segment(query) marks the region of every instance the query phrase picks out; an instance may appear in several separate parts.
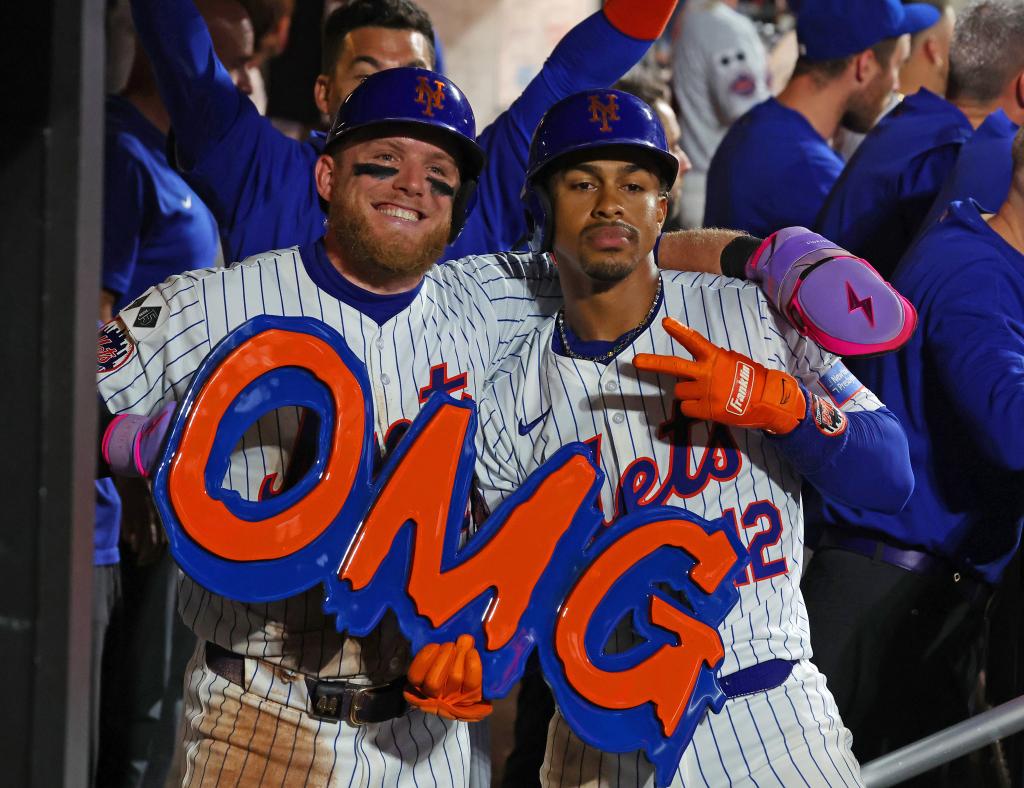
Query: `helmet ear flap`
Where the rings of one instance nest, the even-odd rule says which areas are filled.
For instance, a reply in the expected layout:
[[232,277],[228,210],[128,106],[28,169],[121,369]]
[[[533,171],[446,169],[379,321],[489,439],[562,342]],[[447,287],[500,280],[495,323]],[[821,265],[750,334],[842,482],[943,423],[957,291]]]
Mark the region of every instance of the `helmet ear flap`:
[[457,239],[465,225],[469,213],[475,203],[476,192],[478,184],[477,179],[464,181],[460,186],[453,200],[451,226],[448,243],[452,243]]
[[553,242],[554,222],[551,201],[547,189],[535,181],[526,185],[524,198],[526,205],[527,225],[530,250],[536,253],[542,253],[551,251]]

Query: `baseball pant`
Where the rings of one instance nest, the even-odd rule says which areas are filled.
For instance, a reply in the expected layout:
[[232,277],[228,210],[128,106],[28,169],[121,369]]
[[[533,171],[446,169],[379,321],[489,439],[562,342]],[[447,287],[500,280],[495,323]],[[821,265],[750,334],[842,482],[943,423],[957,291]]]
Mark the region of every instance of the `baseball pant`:
[[380,723],[353,726],[344,722],[324,722],[308,715],[308,689],[303,676],[255,659],[245,659],[243,685],[238,685],[210,670],[205,663],[205,644],[200,644],[186,670],[184,729],[183,734],[184,762],[183,786],[355,786],[413,786],[469,786],[471,749],[468,725],[412,710],[400,717]]
[[[851,734],[843,725],[822,674],[808,660],[797,663],[784,683],[770,690],[730,699],[718,714],[708,714],[697,728],[672,781],[674,787],[773,786],[817,788],[821,786],[862,786],[859,766],[851,751]],[[582,743],[571,731],[557,710],[549,728],[547,751],[540,779],[544,786],[600,788],[653,788],[653,770],[643,753],[612,754],[600,752]]]

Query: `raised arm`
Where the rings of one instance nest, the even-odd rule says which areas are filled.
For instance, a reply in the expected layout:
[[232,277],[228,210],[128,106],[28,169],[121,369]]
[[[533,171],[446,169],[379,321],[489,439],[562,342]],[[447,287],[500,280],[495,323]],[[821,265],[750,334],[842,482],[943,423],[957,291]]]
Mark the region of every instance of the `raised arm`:
[[588,17],[569,31],[556,46],[540,71],[516,101],[480,134],[479,140],[489,159],[477,192],[478,203],[459,239],[449,247],[444,259],[455,259],[469,255],[511,249],[526,236],[526,227],[521,197],[531,136],[544,113],[552,104],[576,92],[610,86],[638,62],[665,28],[678,0],[608,0],[602,10]]
[[212,149],[231,127],[243,103],[249,101],[236,88],[229,74],[217,57],[207,26],[192,0],[132,0],[131,7],[133,20],[139,39],[152,65],[161,96],[172,121],[180,163],[187,169]]
[[132,13],[140,41],[150,59],[161,96],[170,117],[175,163],[183,176],[207,204],[219,224],[226,260],[236,260],[257,252],[308,242],[322,233],[322,219],[313,177],[313,166],[319,152],[312,145],[296,142],[277,131],[235,86],[226,68],[218,59],[210,33],[192,0],[131,0]]

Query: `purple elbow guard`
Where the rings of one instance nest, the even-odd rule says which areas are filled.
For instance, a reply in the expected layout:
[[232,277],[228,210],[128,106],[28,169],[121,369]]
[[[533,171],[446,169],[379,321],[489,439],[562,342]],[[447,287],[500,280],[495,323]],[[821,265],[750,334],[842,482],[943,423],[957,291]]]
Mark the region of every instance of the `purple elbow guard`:
[[802,227],[788,227],[768,237],[746,264],[747,279],[758,282],[769,301],[803,334],[828,351],[843,356],[863,356],[896,351],[909,340],[917,324],[917,314],[913,305],[893,288],[866,260],[856,257],[827,239]]
[[134,477],[149,477],[155,465],[175,408],[175,403],[168,403],[153,417],[120,414],[112,420],[105,431],[102,439],[101,452],[112,473],[116,475]]

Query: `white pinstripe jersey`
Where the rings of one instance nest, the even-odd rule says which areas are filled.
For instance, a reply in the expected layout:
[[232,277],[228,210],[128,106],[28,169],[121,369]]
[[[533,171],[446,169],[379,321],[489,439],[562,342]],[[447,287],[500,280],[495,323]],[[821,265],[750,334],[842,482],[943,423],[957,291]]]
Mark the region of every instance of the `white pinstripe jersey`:
[[[722,675],[771,659],[803,660],[811,654],[806,612],[799,589],[803,542],[800,478],[765,433],[675,418],[674,378],[646,373],[639,377],[631,362],[638,352],[691,357],[661,326],[662,317],[674,316],[715,343],[743,353],[769,368],[786,370],[816,394],[829,396],[819,380],[838,360],[798,334],[769,305],[755,284],[704,274],[662,272],[665,298],[653,324],[607,365],[560,356],[550,349],[556,320],[550,319],[501,365],[481,403],[481,483],[491,508],[564,444],[574,441],[595,442],[605,479],[601,494],[602,511],[610,521],[620,494],[623,512],[651,503],[678,506],[710,520],[726,515],[734,517],[741,541],[750,548],[752,563],[738,603],[720,628],[725,651]],[[875,396],[863,388],[843,406],[844,410],[872,410],[882,406]],[[632,636],[621,631],[607,647],[614,651],[627,646]]]
[[[304,266],[298,247],[255,256],[227,268],[188,272],[154,287],[119,315],[134,340],[132,355],[118,368],[97,378],[100,392],[112,413],[152,414],[166,402],[181,399],[198,365],[225,335],[255,315],[303,316],[321,321],[338,331],[366,366],[374,396],[375,429],[379,447],[391,426],[416,416],[432,383],[447,388],[455,398],[465,393],[475,398],[500,359],[558,306],[558,280],[546,257],[511,254],[472,258],[432,268],[411,305],[381,326],[348,304],[317,287]],[[366,638],[348,640],[336,632],[334,622],[322,613],[323,593],[319,586],[301,595],[267,604],[248,604],[216,596],[183,575],[179,587],[179,612],[198,637],[240,654],[278,664],[287,669],[327,678],[359,676],[385,681],[405,672],[409,648],[391,616]],[[223,485],[249,500],[258,500],[261,490],[284,477],[297,433],[298,411],[292,407],[266,415],[247,431],[233,453]],[[157,307],[161,310],[156,327],[133,328],[141,309]]]

